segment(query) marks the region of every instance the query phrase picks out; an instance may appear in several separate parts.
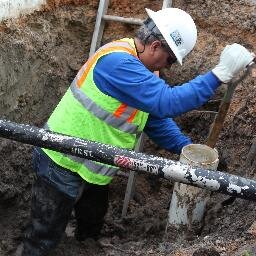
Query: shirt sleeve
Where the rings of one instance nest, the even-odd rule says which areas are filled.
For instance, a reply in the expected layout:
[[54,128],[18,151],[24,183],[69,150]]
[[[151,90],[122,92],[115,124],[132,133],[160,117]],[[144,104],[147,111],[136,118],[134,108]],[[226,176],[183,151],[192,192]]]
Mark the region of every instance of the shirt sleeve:
[[175,153],[180,154],[183,147],[187,145],[192,143],[191,139],[183,134],[175,122],[170,118],[168,118],[160,119],[151,115],[149,115],[144,131],[149,137],[151,139],[157,144],[163,148],[167,150]]
[[103,92],[133,107],[148,113],[158,118],[175,117],[199,107],[207,102],[221,82],[217,78],[212,72],[201,75],[190,81],[179,86],[172,87],[165,83],[166,82],[147,69],[137,58],[127,53],[111,53],[101,58],[97,63],[94,69],[94,80],[99,89]]

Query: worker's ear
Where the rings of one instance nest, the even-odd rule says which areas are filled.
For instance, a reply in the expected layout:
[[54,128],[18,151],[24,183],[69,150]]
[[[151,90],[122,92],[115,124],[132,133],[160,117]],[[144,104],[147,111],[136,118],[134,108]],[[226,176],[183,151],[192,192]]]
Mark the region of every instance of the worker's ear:
[[159,50],[160,49],[162,44],[161,43],[159,40],[155,40],[157,41],[153,41],[150,45],[150,51],[152,54]]

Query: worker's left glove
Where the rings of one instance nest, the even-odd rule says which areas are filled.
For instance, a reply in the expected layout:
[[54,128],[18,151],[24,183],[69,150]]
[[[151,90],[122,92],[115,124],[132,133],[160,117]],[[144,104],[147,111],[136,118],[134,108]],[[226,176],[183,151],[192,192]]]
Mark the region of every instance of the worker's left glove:
[[220,60],[218,64],[212,71],[221,81],[225,83],[229,82],[232,78],[242,70],[245,69],[246,66],[251,63],[254,57],[253,56],[246,48],[239,44],[235,43],[231,45],[227,45],[222,52],[220,58]]

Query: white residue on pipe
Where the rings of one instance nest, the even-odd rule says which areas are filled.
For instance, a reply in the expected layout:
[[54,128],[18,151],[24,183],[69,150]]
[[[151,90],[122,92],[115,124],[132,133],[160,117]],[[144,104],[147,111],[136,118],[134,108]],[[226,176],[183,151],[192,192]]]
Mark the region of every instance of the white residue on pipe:
[[242,189],[242,188],[234,184],[229,184],[228,189],[227,187],[227,191],[231,193],[236,192],[239,194],[241,193]]
[[[208,179],[205,177],[196,175],[195,173],[196,169],[188,165],[180,164],[182,163],[176,162],[178,163],[170,166],[166,166],[162,169],[166,177],[170,178],[172,180],[179,182],[189,183],[191,182],[198,185],[203,188],[211,188],[217,191],[220,187],[220,183],[216,180],[212,179]],[[189,173],[190,175],[188,180],[187,174]]]
[[[47,132],[43,132],[42,133],[42,140],[44,141],[51,140],[49,141],[63,142],[64,139],[65,141],[65,136],[61,135],[51,134]],[[43,131],[43,129],[41,130]]]

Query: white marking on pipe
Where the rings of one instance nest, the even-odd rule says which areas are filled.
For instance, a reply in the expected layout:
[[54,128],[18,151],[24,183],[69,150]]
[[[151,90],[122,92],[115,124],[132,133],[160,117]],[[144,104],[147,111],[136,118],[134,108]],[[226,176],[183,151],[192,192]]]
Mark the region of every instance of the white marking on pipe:
[[242,189],[242,188],[234,184],[229,184],[228,189],[227,187],[227,191],[231,193],[236,192],[239,194],[241,193]]

